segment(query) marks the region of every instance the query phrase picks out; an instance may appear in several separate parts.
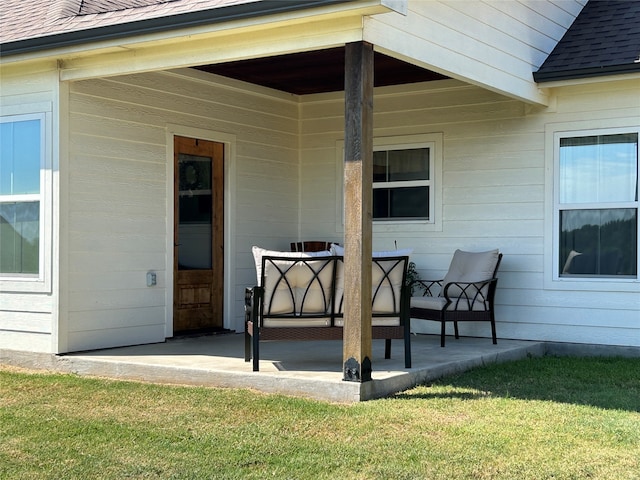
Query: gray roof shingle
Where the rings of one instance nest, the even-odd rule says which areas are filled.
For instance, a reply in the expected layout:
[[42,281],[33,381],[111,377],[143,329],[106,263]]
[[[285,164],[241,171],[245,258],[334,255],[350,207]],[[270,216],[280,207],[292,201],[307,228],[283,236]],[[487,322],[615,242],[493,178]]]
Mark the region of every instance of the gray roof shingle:
[[45,2],[41,0],[1,0],[0,5],[0,44],[4,44],[105,27],[111,27],[141,20],[150,20],[177,15],[221,9],[248,4],[257,4],[260,0],[53,0]]
[[142,34],[163,32],[189,27],[208,25],[228,21],[283,13],[335,4],[347,3],[353,0],[134,0],[48,0],[44,6],[42,0],[0,0],[0,56],[8,56],[23,53],[35,52],[65,46],[86,44],[101,40],[131,37]]
[[589,0],[574,22],[534,76],[536,82],[541,82],[636,72],[640,71],[640,0]]
[[176,0],[85,0],[81,2],[78,14],[80,15],[95,14],[118,11],[155,5],[178,1]]
[[0,57],[98,41],[108,39],[130,37],[146,33],[165,32],[181,28],[214,24],[229,21],[278,14],[350,2],[354,0],[135,0],[44,0],[0,0]]

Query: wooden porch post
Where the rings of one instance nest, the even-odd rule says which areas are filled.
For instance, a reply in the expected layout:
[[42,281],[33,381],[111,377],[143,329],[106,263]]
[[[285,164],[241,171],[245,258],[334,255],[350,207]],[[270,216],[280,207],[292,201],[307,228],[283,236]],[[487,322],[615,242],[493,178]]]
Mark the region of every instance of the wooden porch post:
[[345,63],[345,144],[344,189],[345,227],[344,282],[345,288],[344,299],[343,379],[347,381],[364,382],[371,380],[371,363],[372,349],[371,314],[372,222],[373,114],[373,45],[363,42],[346,44]]

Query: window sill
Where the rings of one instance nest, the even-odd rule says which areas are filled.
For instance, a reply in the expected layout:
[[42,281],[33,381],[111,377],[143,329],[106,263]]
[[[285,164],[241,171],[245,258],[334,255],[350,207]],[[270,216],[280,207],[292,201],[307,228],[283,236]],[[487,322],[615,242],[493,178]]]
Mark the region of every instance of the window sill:
[[570,291],[618,292],[640,292],[640,279],[631,277],[621,278],[597,278],[593,277],[587,278],[576,278],[560,277],[562,278],[546,279],[544,287],[547,290]]
[[4,276],[0,278],[0,292],[9,294],[10,293],[36,293],[51,294],[51,287],[50,282],[45,280],[40,277],[30,277]]

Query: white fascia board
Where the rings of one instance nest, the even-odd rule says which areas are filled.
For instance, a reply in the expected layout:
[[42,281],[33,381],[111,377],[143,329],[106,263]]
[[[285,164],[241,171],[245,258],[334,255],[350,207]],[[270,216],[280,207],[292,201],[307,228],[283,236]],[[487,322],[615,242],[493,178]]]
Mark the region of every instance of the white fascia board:
[[164,70],[270,56],[333,47],[362,39],[361,17],[347,17],[343,18],[327,19],[313,24],[313,29],[307,24],[294,23],[271,29],[256,29],[240,33],[236,31],[222,32],[199,36],[193,36],[177,41],[165,41],[137,48],[124,48],[99,55],[95,54],[69,58],[60,61],[60,80],[67,81]]

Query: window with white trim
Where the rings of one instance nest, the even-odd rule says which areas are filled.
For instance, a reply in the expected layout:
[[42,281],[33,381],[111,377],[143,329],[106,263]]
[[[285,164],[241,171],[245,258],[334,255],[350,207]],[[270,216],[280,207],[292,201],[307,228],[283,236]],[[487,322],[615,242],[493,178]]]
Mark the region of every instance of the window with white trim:
[[554,212],[556,264],[558,278],[638,279],[638,199],[639,187],[638,148],[639,130],[631,129],[588,132],[564,132],[555,134],[555,167]]
[[46,114],[35,113],[0,117],[0,276],[5,278],[22,279],[41,279],[43,270],[42,240],[43,218],[43,196],[42,173],[45,164],[46,140]]
[[420,220],[433,221],[433,194],[431,173],[433,169],[433,160],[432,149],[427,146],[414,148],[384,147],[374,148],[373,159],[373,221],[398,220]]
[[[402,135],[383,137],[373,137],[373,233],[397,232],[398,224],[414,231],[442,231],[442,175],[443,153],[443,133],[434,133]],[[344,211],[343,184],[337,190],[336,215],[336,227],[339,232],[344,226]],[[340,140],[336,142],[336,178],[344,181],[344,141]]]

